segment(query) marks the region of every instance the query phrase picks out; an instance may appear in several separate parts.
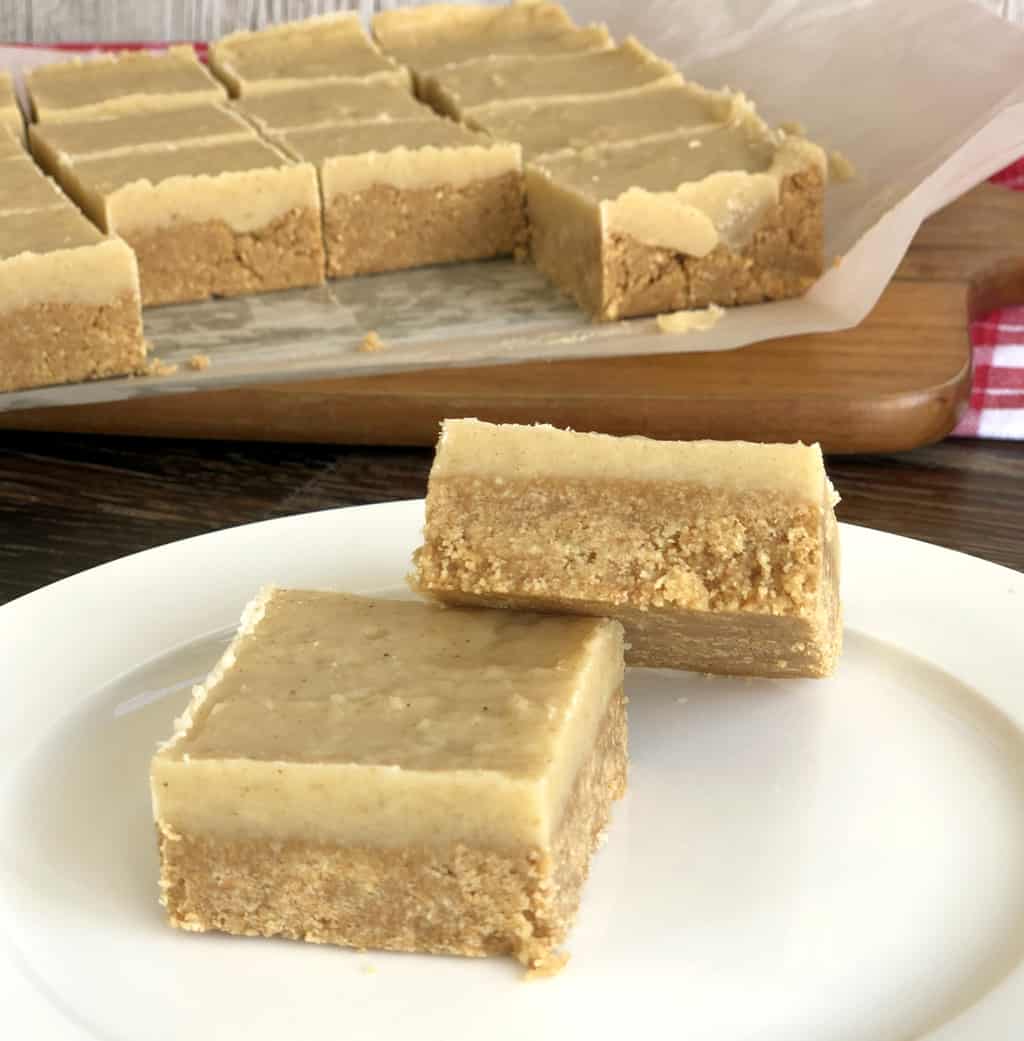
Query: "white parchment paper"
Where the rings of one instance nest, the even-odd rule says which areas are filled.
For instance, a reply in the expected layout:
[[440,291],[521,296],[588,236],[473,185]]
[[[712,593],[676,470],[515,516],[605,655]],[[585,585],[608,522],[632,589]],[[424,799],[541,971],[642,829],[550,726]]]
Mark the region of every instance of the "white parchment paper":
[[[297,379],[536,360],[733,349],[784,335],[842,329],[857,324],[876,302],[924,218],[1024,153],[1024,31],[967,0],[722,0],[716,2],[590,0],[566,5],[580,22],[605,21],[617,37],[633,34],[678,65],[686,77],[712,87],[727,85],[752,96],[769,122],[800,121],[813,139],[844,154],[858,169],[854,181],[829,187],[825,255],[842,258],[803,299],[729,310],[711,330],[678,334],[660,332],[651,318],[595,326],[529,266],[506,261],[447,266],[336,281],[322,288],[146,310],[144,324],[154,355],[182,366],[170,376],[121,379],[0,394],[0,411]],[[21,70],[31,65],[68,57],[62,52],[0,47],[0,66]],[[368,331],[375,330],[386,349],[368,354],[358,349]],[[196,373],[183,364],[195,353],[210,356],[210,368]],[[1007,242],[1008,255],[1021,247]]]

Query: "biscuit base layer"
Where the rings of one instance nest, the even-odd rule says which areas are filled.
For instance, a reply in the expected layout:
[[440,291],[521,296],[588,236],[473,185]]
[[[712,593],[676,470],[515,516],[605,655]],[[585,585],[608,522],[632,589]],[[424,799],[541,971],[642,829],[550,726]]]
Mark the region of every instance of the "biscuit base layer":
[[617,619],[625,626],[627,664],[739,675],[822,676],[832,672],[840,650],[841,630],[838,590],[838,539],[833,509],[788,501],[766,492],[738,494],[678,484],[639,481],[556,478],[523,480],[453,475],[431,480],[424,544],[416,553],[416,588],[435,599],[456,604],[595,615]]
[[510,954],[532,968],[542,967],[572,926],[592,854],[609,819],[612,801],[624,794],[627,769],[625,699],[621,690],[610,701],[592,753],[579,772],[552,849],[488,849],[463,845],[403,848],[354,847],[299,840],[282,841],[224,838],[159,831],[162,899],[170,924],[189,931],[217,930],[238,935],[273,936],[353,947],[480,956]]
[[240,295],[322,284],[324,277],[324,260],[319,213],[312,209],[290,211],[261,229],[241,234],[222,221],[185,222],[150,230],[127,231],[122,235],[135,251],[139,266],[143,306],[149,306]]
[[569,227],[556,211],[550,213],[531,188],[531,247],[536,266],[559,288],[595,317],[608,320],[716,305],[733,306],[801,296],[823,271],[823,177],[817,169],[810,168],[782,179],[779,202],[770,209],[749,242],[738,250],[721,244],[702,258],[647,244],[625,234],[613,233],[603,237],[597,214],[592,222],[574,222]]
[[0,326],[17,331],[17,336],[0,337],[0,392],[129,374],[137,370],[145,359],[146,351],[141,325],[138,299],[134,294],[126,293],[107,304],[56,301],[34,303],[0,314]]
[[527,239],[521,175],[512,172],[458,186],[443,184],[415,189],[400,189],[382,183],[352,194],[340,194],[325,202],[324,230],[329,278],[410,268],[424,265],[481,259],[510,254],[525,246]]

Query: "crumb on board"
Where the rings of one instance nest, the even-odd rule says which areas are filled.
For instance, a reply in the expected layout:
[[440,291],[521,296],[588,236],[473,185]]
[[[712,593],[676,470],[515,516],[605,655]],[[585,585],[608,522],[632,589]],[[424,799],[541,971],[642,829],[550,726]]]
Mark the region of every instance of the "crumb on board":
[[706,331],[714,327],[719,321],[724,313],[724,308],[711,303],[707,308],[690,310],[684,310],[656,315],[656,323],[659,331],[669,333],[684,333],[696,331]]
[[691,150],[702,147],[702,141],[697,138],[693,138],[688,142],[688,146]]
[[138,371],[139,375],[147,376],[164,377],[172,375],[178,371],[179,367],[177,363],[168,363],[157,357],[154,356],[147,359]]
[[371,353],[381,351],[386,349],[386,345],[381,339],[375,330],[370,330],[366,334],[359,347],[359,351],[366,353]]
[[378,972],[376,966],[372,963],[366,960],[361,960],[359,967],[361,973],[365,975],[374,975]]
[[569,961],[570,957],[569,952],[559,951],[550,954],[543,958],[536,958],[532,960],[523,978],[529,980],[553,977],[561,972]]
[[842,255],[836,254],[833,259],[832,264],[833,268],[839,268],[842,264],[844,259]]
[[209,368],[211,364],[211,360],[209,356],[205,354],[195,354],[190,357],[187,364],[190,369],[196,371],[204,371]]
[[848,182],[856,178],[857,172],[855,165],[841,151],[833,150],[828,153],[828,164],[829,180],[838,183]]

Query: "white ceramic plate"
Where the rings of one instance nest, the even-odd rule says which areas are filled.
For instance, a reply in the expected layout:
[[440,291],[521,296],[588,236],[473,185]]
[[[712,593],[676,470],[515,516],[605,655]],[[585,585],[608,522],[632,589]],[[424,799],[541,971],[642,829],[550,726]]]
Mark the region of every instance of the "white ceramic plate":
[[408,502],[292,517],[211,534],[130,557],[68,579],[0,608],[0,1005],[4,1037],[42,1039],[355,1039],[377,1041],[662,1036],[698,1041],[899,1041],[924,1035],[942,1041],[1011,1041],[1024,1033],[1024,669],[1024,576],[965,556],[863,529],[843,527],[846,650],[836,677],[826,681],[737,681],[639,669],[629,674],[632,782],[595,864],[569,945],[573,959],[559,978],[525,983],[515,963],[347,951],[296,943],[181,934],[164,926],[156,898],[156,859],[146,780],[148,756],[188,697],[187,687],[214,662],[245,601],[262,583],[398,592],[422,522],[422,503]]

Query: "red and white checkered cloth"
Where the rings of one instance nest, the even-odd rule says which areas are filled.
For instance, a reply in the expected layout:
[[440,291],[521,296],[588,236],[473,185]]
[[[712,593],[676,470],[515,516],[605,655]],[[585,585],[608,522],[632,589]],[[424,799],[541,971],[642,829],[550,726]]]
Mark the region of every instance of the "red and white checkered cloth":
[[[1000,309],[971,323],[970,333],[973,350],[974,374],[969,407],[954,431],[955,436],[1024,440],[1024,305]],[[1024,191],[1024,158],[992,177],[993,181],[1015,190]]]

